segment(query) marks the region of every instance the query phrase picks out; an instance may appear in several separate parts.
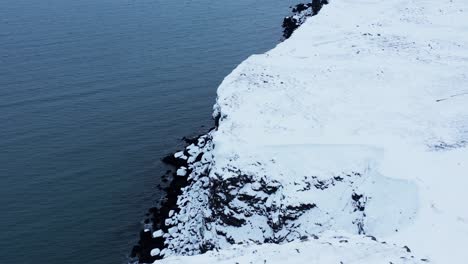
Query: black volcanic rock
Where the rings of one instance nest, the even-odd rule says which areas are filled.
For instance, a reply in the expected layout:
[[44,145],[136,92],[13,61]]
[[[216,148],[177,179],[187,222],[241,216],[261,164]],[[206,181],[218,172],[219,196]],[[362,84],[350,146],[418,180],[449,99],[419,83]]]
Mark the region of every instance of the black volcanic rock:
[[305,3],[301,3],[292,8],[293,15],[284,18],[283,23],[283,35],[284,39],[289,38],[296,29],[305,22],[306,18],[308,17],[317,15],[323,6],[329,3],[328,0],[313,0],[312,2],[304,4]]

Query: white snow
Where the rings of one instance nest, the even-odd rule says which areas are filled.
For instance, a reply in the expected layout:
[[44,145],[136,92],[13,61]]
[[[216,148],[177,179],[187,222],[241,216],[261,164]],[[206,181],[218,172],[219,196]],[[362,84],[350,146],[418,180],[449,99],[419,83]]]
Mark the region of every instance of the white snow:
[[184,152],[182,151],[178,151],[180,152],[176,152],[174,155],[175,158],[180,158],[184,156]]
[[160,254],[160,249],[156,248],[154,249],[152,249],[150,253],[151,256],[156,256]]
[[180,167],[176,172],[177,176],[186,176],[187,172],[187,168],[184,167]]
[[[213,149],[208,151],[212,157],[194,169],[189,178],[197,180],[209,162],[210,179],[227,181],[245,174],[255,181],[233,189],[230,194],[236,197],[223,212],[246,221],[241,227],[228,226],[218,221],[208,222],[215,210],[209,207],[211,197],[200,179],[188,187],[180,199],[181,213],[173,217],[175,222],[182,218],[176,231],[170,233],[174,239],[167,242],[173,255],[184,254],[176,249],[191,248],[208,241],[220,249],[232,247],[232,243],[263,242],[276,239],[284,244],[245,247],[237,246],[219,253],[211,252],[201,256],[167,258],[160,263],[263,263],[263,258],[269,263],[338,263],[385,263],[399,254],[398,250],[407,245],[415,258],[407,261],[398,257],[393,263],[412,263],[420,259],[427,259],[432,263],[467,263],[468,225],[468,111],[468,0],[399,0],[387,1],[335,0],[323,8],[319,15],[309,19],[287,40],[265,54],[252,56],[237,67],[219,86],[215,113],[221,116],[218,130],[211,133]],[[304,204],[315,205],[312,209],[304,210],[293,220],[282,220],[286,211]],[[350,238],[346,246],[324,236],[327,229]],[[268,195],[257,186],[259,181],[278,186],[277,190]],[[390,243],[385,246],[364,242],[364,235],[371,235]],[[255,204],[255,208],[238,198],[242,193],[263,201]],[[310,235],[316,235],[327,242],[291,242]],[[201,151],[198,146],[189,148],[192,156]],[[189,235],[184,235],[182,230],[194,231]],[[221,200],[227,199],[225,194],[220,193]],[[301,253],[293,254],[297,246]],[[179,216],[190,214],[190,218]]]
[[158,230],[154,232],[153,233],[152,235],[153,237],[154,238],[162,237],[164,233],[162,230]]
[[392,245],[374,241],[367,237],[347,236],[335,236],[300,242],[292,242],[284,245],[270,244],[245,246],[237,245],[227,250],[217,251],[212,251],[202,255],[187,257],[172,257],[156,262],[163,264],[189,263],[194,264],[204,264],[208,263],[225,264],[232,264],[236,263],[243,264],[251,263],[260,264],[266,263],[271,264],[297,263],[320,264],[337,264],[341,263],[352,264],[385,264],[392,263],[396,264],[423,263],[425,262],[412,256],[406,249]]

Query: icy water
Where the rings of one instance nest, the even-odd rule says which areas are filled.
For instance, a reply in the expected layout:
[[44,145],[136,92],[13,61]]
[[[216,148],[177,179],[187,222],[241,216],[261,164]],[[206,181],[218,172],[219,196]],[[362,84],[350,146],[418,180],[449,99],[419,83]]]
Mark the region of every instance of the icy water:
[[260,53],[273,47],[280,40],[282,16],[287,15],[293,1],[285,0],[190,1],[134,0],[27,0],[1,0],[0,5],[0,263],[42,264],[75,263],[123,263],[136,240],[145,211],[160,199],[161,192],[157,187],[166,168],[159,161],[161,157],[181,146],[180,138],[202,132],[213,124],[210,118],[218,84],[234,67],[252,53]]

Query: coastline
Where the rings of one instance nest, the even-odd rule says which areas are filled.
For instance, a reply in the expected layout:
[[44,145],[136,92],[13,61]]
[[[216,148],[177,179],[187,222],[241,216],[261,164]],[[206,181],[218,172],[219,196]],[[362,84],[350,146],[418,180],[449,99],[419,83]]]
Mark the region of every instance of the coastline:
[[[159,233],[168,234],[171,227],[171,217],[175,214],[180,213],[182,204],[179,202],[179,198],[182,194],[185,187],[194,188],[189,186],[191,182],[200,180],[201,176],[206,182],[203,183],[204,187],[208,187],[208,182],[210,170],[208,164],[210,160],[202,160],[204,154],[210,155],[210,151],[212,147],[212,137],[211,132],[216,131],[219,125],[222,114],[216,110],[217,106],[215,103],[213,114],[214,127],[210,129],[207,133],[191,138],[183,138],[186,144],[183,150],[175,153],[171,153],[164,157],[161,161],[174,169],[169,170],[162,176],[165,181],[172,177],[168,187],[164,189],[166,193],[165,197],[159,207],[153,207],[149,209],[142,230],[140,231],[138,244],[133,247],[130,254],[130,262],[141,263],[151,263],[165,256],[161,253],[166,249],[165,238]],[[309,17],[317,15],[323,6],[328,4],[328,0],[314,0],[309,3],[301,3],[291,8],[292,15],[284,18],[282,23],[283,33],[283,41],[289,38],[295,30],[299,28],[306,20]],[[219,212],[219,216],[223,218],[226,223],[235,226],[242,224],[239,220]],[[217,182],[214,190],[220,191],[229,187],[230,183]],[[194,177],[190,177],[193,171],[201,163],[203,167],[202,173]],[[207,243],[197,253],[204,253],[216,247]],[[304,205],[305,209],[313,205]],[[214,207],[221,208],[221,204]],[[200,148],[194,151],[192,150],[197,147]],[[219,199],[216,203],[222,203]],[[155,231],[158,235],[154,236]]]
[[[432,191],[443,195],[444,185],[436,181],[438,167],[426,165],[432,161],[443,163],[453,179],[462,180],[462,171],[468,166],[462,159],[466,155],[465,134],[456,132],[465,130],[463,102],[452,102],[440,109],[440,104],[447,82],[437,87],[426,85],[432,82],[441,82],[448,77],[461,80],[455,89],[467,83],[462,73],[466,66],[460,59],[463,48],[449,52],[442,47],[451,47],[450,38],[464,44],[464,40],[447,33],[437,32],[443,39],[433,40],[433,31],[421,32],[428,18],[432,18],[431,23],[450,23],[431,17],[438,8],[425,6],[421,1],[403,4],[399,7],[371,4],[360,12],[377,21],[379,17],[373,13],[383,14],[382,21],[368,25],[364,17],[355,18],[343,11],[357,10],[350,1],[342,1],[324,18],[319,17],[319,25],[336,28],[337,32],[314,32],[314,21],[307,22],[291,40],[262,55],[254,55],[237,67],[221,84],[214,109],[215,129],[191,142],[185,149],[165,161],[177,165],[174,187],[170,195],[171,204],[156,215],[162,215],[153,229],[143,233],[144,241],[149,240],[152,231],[158,243],[147,248],[155,247],[151,260],[175,256],[189,256],[241,244],[285,243],[325,239],[332,249],[338,248],[342,240],[330,241],[325,233],[331,230],[339,232],[332,237],[346,236],[346,241],[357,245],[353,250],[360,251],[362,237],[368,237],[373,249],[368,255],[384,250],[395,263],[421,263],[440,260],[448,256],[444,250],[437,251],[434,243],[418,244],[422,236],[428,240],[444,238],[424,233],[424,228],[431,224],[458,238],[450,243],[452,247],[460,247],[459,241],[466,241],[455,233],[467,227],[460,222],[451,222],[456,227],[444,227],[445,223],[436,216],[441,211],[430,209],[434,200],[424,188],[431,185]],[[397,87],[415,77],[404,75],[396,65],[409,65],[420,73],[438,72],[439,66],[434,62],[456,65],[447,76],[432,75],[428,80],[420,79],[407,90]],[[354,25],[334,24],[333,17],[347,17]],[[391,19],[394,24],[414,27],[410,33],[398,29],[386,20]],[[398,106],[393,105],[379,97],[382,92]],[[393,60],[391,64],[382,65],[377,61],[384,58]],[[452,259],[461,260],[462,251],[457,249]],[[438,203],[450,207],[448,201],[438,197]],[[453,14],[458,6],[449,6],[447,13]],[[338,91],[321,91],[316,87],[327,87]],[[420,175],[421,170],[425,177],[422,181],[410,173]],[[436,113],[447,108],[453,109],[446,114]],[[446,216],[456,218],[455,212],[449,211]],[[406,159],[400,153],[410,153]],[[186,181],[176,177],[188,176]],[[318,86],[310,89],[311,82]],[[435,223],[426,219],[439,219]],[[372,87],[382,88],[376,92]],[[337,40],[337,36],[347,36]]]
[[[171,226],[170,221],[171,216],[175,213],[179,213],[181,208],[179,207],[178,200],[184,189],[190,182],[198,180],[202,177],[207,180],[209,172],[209,167],[204,167],[202,174],[195,177],[190,177],[193,170],[201,161],[204,154],[209,154],[210,149],[204,148],[208,145],[212,149],[211,132],[217,130],[222,114],[216,110],[217,106],[215,103],[213,115],[214,127],[210,129],[207,133],[191,138],[183,138],[186,144],[183,150],[178,152],[169,154],[160,161],[171,166],[175,171],[169,170],[162,176],[165,181],[172,177],[168,187],[164,189],[166,193],[165,197],[159,207],[153,207],[149,209],[142,230],[140,231],[138,244],[133,247],[130,254],[130,263],[151,263],[156,260],[164,258],[164,254],[160,254],[166,247],[165,243],[165,238],[159,234],[155,237],[154,232],[160,233],[160,231],[167,234]],[[313,0],[309,3],[300,3],[291,8],[292,15],[284,18],[282,23],[283,33],[283,41],[289,38],[295,30],[299,28],[306,20],[309,17],[317,15],[323,6],[328,4],[328,0]],[[220,216],[224,218],[225,222],[235,226],[240,225],[239,220],[225,215],[221,211]],[[204,253],[214,248],[207,244],[198,253]],[[219,188],[227,188],[226,184],[218,182],[214,190],[219,190]],[[184,170],[184,175],[178,175],[178,172]],[[201,149],[193,152],[195,146]],[[206,159],[202,164],[206,166],[208,162]],[[312,205],[305,205],[306,208]],[[203,183],[207,187],[208,183]]]
[[[143,228],[140,232],[140,239],[138,245],[135,245],[131,253],[131,258],[138,258],[139,263],[151,263],[158,259],[160,259],[164,256],[151,254],[152,250],[157,249],[162,250],[166,247],[164,243],[165,239],[162,235],[154,235],[154,233],[168,233],[171,226],[166,220],[170,218],[174,213],[179,213],[180,209],[177,202],[179,197],[182,193],[184,188],[188,186],[190,181],[197,180],[187,176],[192,173],[194,164],[199,163],[208,163],[204,159],[202,162],[203,151],[207,151],[206,145],[209,145],[209,133],[201,135],[194,138],[183,139],[190,145],[185,147],[183,151],[168,155],[161,160],[172,167],[176,170],[168,170],[164,177],[172,177],[169,186],[165,189],[166,195],[159,208],[157,207],[150,208],[148,212],[148,217]],[[195,145],[200,149],[194,152]]]

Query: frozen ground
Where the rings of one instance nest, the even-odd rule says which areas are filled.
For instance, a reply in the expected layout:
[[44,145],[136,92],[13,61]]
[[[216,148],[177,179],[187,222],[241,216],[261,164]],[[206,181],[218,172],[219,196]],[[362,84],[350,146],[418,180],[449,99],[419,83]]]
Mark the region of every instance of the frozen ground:
[[[468,142],[468,0],[452,1],[403,0],[385,1],[335,0],[321,10],[319,15],[309,19],[287,40],[265,54],[252,56],[236,68],[219,86],[215,114],[220,117],[218,129],[209,135],[210,141],[188,149],[192,158],[203,152],[203,160],[190,163],[189,168],[180,170],[180,175],[187,173],[192,181],[179,199],[180,212],[176,212],[167,222],[176,228],[165,234],[167,249],[160,253],[168,257],[160,263],[339,263],[412,263],[420,262],[464,264],[468,258]],[[347,237],[347,244],[330,236],[328,232]],[[176,256],[198,254],[211,249],[222,250],[191,257]],[[367,234],[386,244],[369,240]],[[244,244],[265,244],[248,246]]]
[[392,263],[397,264],[408,263],[424,263],[428,260],[413,258],[407,248],[401,248],[375,241],[368,237],[356,237],[332,236],[307,241],[293,242],[281,245],[275,244],[268,244],[248,246],[236,245],[229,249],[220,252],[212,251],[206,254],[202,255],[186,257],[174,257],[165,259],[157,263],[171,264],[182,263],[201,264],[212,263],[223,264],[246,263],[273,264],[296,263],[321,264],[326,263],[332,263],[337,264],[341,263],[352,264],[385,264]]

